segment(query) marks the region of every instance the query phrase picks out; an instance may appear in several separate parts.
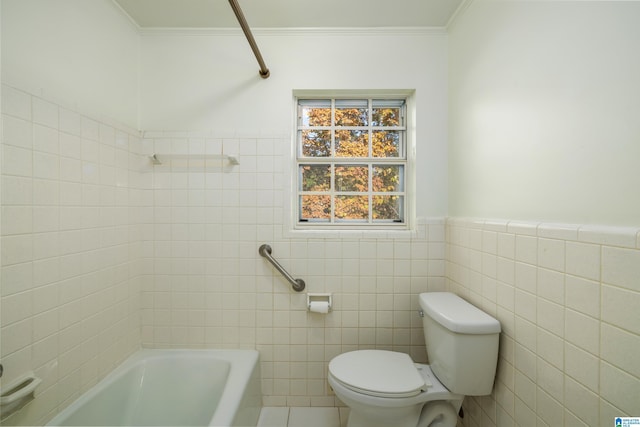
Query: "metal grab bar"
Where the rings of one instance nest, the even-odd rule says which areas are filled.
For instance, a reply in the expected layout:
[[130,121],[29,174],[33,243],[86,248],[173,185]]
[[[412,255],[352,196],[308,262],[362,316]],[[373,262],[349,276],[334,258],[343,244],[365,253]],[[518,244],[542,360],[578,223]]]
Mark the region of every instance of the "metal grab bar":
[[299,292],[303,291],[305,288],[305,282],[301,279],[294,279],[275,259],[271,256],[272,252],[272,248],[266,244],[264,244],[259,247],[259,254],[268,260],[292,285],[294,291]]
[[259,73],[261,77],[265,79],[270,76],[270,72],[266,65],[264,61],[257,45],[242,11],[237,1],[238,0],[229,0],[229,2],[243,31],[260,67]]

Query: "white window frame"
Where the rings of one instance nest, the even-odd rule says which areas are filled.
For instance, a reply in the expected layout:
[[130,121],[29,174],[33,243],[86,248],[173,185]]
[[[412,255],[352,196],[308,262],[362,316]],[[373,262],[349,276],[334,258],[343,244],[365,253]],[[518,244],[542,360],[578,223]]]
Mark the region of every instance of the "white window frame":
[[[407,90],[399,91],[388,91],[372,90],[370,91],[294,91],[293,102],[293,122],[291,184],[289,217],[291,230],[310,231],[364,231],[368,230],[385,232],[390,231],[399,232],[415,230],[415,114],[414,91]],[[404,114],[404,125],[401,130],[404,134],[404,141],[401,156],[392,158],[379,158],[375,157],[359,158],[327,157],[302,157],[298,133],[304,128],[299,117],[299,101],[304,99],[335,100],[347,99],[390,100],[397,100],[401,99],[405,101]],[[394,164],[402,165],[404,169],[404,190],[402,194],[404,202],[403,210],[404,214],[403,222],[383,221],[372,221],[370,211],[368,221],[344,221],[334,222],[332,213],[332,220],[327,222],[300,221],[300,195],[301,191],[299,165],[318,163],[324,164],[369,165],[369,191],[363,194],[370,197],[375,194],[372,190],[371,182],[372,176],[372,165],[389,164]],[[371,119],[371,102],[369,100],[369,114]],[[384,127],[389,131],[395,128]],[[392,195],[397,193],[385,193],[385,195]],[[339,129],[350,129],[344,127]]]

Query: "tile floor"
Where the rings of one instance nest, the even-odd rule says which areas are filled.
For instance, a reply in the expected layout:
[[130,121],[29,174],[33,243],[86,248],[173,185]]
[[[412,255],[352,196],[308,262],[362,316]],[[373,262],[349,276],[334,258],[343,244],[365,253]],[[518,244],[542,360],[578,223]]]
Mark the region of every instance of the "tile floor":
[[324,407],[263,407],[258,423],[258,427],[345,427],[348,415],[348,408]]

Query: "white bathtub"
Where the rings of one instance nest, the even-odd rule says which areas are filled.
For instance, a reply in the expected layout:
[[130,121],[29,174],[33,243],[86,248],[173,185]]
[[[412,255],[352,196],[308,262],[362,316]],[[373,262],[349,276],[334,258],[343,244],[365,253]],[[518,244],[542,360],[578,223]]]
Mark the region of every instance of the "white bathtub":
[[157,350],[145,349],[134,354],[104,379],[50,421],[49,426],[148,426],[152,425],[175,426],[256,426],[261,407],[261,391],[258,352],[253,350]]

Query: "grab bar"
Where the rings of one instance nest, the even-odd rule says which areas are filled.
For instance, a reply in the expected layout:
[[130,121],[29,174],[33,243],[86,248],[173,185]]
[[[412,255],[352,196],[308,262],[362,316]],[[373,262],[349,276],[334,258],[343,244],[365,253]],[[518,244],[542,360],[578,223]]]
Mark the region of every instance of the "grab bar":
[[264,244],[259,247],[259,254],[268,260],[292,285],[294,291],[299,292],[303,291],[305,288],[305,282],[301,279],[294,279],[275,259],[271,256],[272,252],[272,248],[266,244]]

